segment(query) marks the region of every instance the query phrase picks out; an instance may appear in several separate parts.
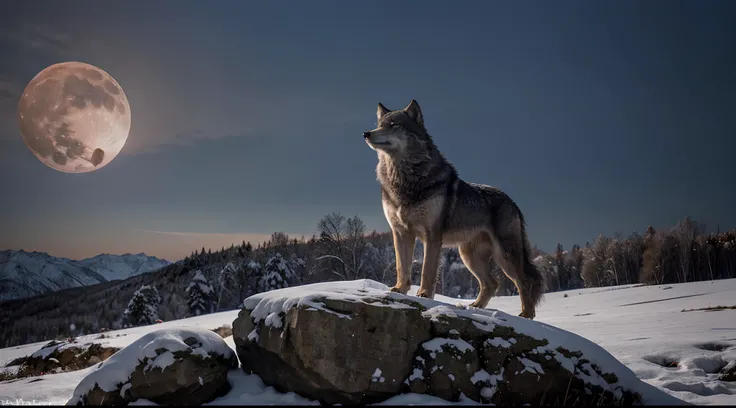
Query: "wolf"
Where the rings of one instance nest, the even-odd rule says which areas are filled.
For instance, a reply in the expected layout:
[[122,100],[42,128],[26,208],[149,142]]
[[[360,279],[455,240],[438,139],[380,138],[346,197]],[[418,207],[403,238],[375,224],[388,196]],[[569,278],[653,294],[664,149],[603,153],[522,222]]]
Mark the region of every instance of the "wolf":
[[514,283],[519,291],[522,311],[518,315],[532,320],[545,289],[542,276],[530,260],[530,249],[523,214],[515,202],[500,189],[485,185],[466,182],[459,178],[456,169],[441,153],[426,130],[422,112],[415,99],[405,109],[392,111],[379,102],[377,110],[377,128],[363,132],[364,141],[378,154],[377,176],[381,189],[383,211],[392,231],[396,259],[397,283],[390,291],[406,294],[410,287],[410,274],[415,242],[418,237],[424,243],[424,259],[418,296],[433,299],[435,292],[440,251],[442,247],[457,247],[463,263],[479,282],[480,290],[476,300],[469,306],[485,308],[499,284],[492,274],[491,263],[492,259]]

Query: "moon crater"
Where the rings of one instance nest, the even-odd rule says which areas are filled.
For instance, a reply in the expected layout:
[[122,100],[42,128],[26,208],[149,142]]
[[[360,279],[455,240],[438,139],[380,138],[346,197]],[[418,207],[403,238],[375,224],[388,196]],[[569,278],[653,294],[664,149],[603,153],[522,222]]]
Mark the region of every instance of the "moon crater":
[[20,130],[26,145],[42,163],[59,171],[70,173],[83,173],[102,168],[115,158],[122,149],[128,137],[131,121],[128,100],[120,85],[106,72],[92,65],[79,62],[65,62],[47,67],[33,78],[26,87],[18,104],[18,118]]

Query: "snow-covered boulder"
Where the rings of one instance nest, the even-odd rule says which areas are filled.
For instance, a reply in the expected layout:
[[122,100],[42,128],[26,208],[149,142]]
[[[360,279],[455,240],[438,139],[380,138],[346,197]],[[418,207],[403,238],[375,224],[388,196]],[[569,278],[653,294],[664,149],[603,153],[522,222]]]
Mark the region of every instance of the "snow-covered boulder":
[[720,381],[736,382],[736,359],[727,364],[721,371],[719,377]]
[[234,340],[241,363],[246,372],[258,374],[265,383],[282,392],[288,391],[329,404],[365,404],[381,401],[398,394],[410,392],[428,394],[451,400],[459,400],[462,395],[477,401],[504,405],[539,404],[581,405],[596,404],[683,404],[679,400],[639,380],[634,373],[599,346],[577,335],[537,321],[529,320],[494,310],[469,308],[390,292],[387,286],[370,280],[314,284],[271,291],[249,297],[233,325]]
[[148,333],[96,366],[94,370],[78,384],[68,405],[126,405],[130,402],[143,399],[166,405],[198,405],[209,401],[228,392],[230,388],[227,378],[228,371],[238,366],[237,358],[232,350],[219,335],[209,330],[194,328],[181,328],[160,330]]
[[105,346],[95,343],[79,343],[75,341],[70,342],[64,341],[52,341],[47,344],[30,356],[19,358],[9,364],[20,366],[18,370],[18,376],[23,377],[62,372],[73,371],[86,368],[105,360],[119,350],[118,348]]

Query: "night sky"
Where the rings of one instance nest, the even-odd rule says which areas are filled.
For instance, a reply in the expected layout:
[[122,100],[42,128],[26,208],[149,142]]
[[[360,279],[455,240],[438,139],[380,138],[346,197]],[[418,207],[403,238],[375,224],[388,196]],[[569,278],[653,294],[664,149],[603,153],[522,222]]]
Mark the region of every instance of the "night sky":
[[[371,230],[388,231],[375,174],[376,154],[364,143],[361,132],[375,127],[377,102],[398,110],[415,98],[422,107],[428,132],[465,180],[497,186],[512,196],[526,216],[530,240],[544,250],[592,241],[599,234],[643,232],[648,225],[666,229],[688,215],[713,230],[736,228],[736,1],[567,1],[563,2],[435,1],[203,1],[101,2],[71,1],[4,2],[0,16],[0,249],[24,249],[77,259],[103,253],[143,252],[174,261],[203,246],[215,249],[245,240],[258,241],[276,231],[311,237],[321,216],[331,212],[360,216]],[[24,86],[46,66],[63,61],[83,61],[111,73],[127,95],[132,113],[131,133],[121,154],[103,169],[83,174],[63,174],[42,164],[23,143],[15,112]]]

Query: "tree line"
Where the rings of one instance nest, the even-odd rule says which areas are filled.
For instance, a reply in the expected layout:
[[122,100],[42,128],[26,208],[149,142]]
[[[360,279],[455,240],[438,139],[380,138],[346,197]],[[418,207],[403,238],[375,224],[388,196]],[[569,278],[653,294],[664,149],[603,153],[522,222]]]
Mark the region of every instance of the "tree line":
[[[203,248],[181,260],[158,270],[124,280],[54,292],[31,298],[0,303],[0,347],[97,332],[104,328],[115,329],[241,308],[244,299],[256,293],[283,287],[337,280],[371,279],[391,286],[396,283],[395,258],[391,234],[368,231],[361,218],[332,213],[320,219],[312,237],[292,237],[280,232],[273,233],[268,241],[255,245],[245,242],[215,251]],[[671,228],[647,228],[642,236],[634,232],[624,239],[619,233],[611,237],[600,235],[591,242],[565,249],[559,243],[555,251],[546,253],[533,246],[532,257],[545,278],[547,291],[560,291],[580,288],[629,284],[667,284],[731,278],[736,278],[736,229],[708,234],[704,226],[686,217]],[[479,290],[477,282],[464,266],[456,249],[444,248],[441,253],[436,293],[455,298],[474,298]],[[411,272],[412,284],[419,285],[423,256],[422,243],[417,241]],[[494,265],[494,271],[500,284],[495,295],[516,295],[516,286]],[[77,330],[69,329],[72,323]]]
[[[338,213],[330,213],[317,223],[317,233],[311,237],[292,238],[281,232],[273,233],[269,240],[255,247],[246,242],[213,252],[203,248],[181,261],[184,268],[190,270],[193,277],[187,291],[187,314],[191,316],[236,308],[249,296],[261,292],[288,286],[338,280],[371,279],[392,286],[395,282],[395,256],[390,233],[367,232],[364,222],[357,216],[346,217]],[[687,217],[670,229],[655,230],[650,225],[642,236],[634,232],[626,238],[600,235],[591,243],[587,242],[583,247],[574,244],[568,252],[560,243],[554,252],[546,253],[534,247],[532,251],[533,260],[545,278],[548,292],[582,288],[642,283],[647,284],[679,283],[736,277],[736,230],[705,234],[705,227]],[[479,289],[476,279],[467,270],[455,248],[443,248],[438,273],[437,293],[455,298],[473,298]],[[494,264],[494,273],[500,282],[496,295],[516,295],[516,286]],[[421,242],[417,241],[412,268],[412,284],[419,285],[422,267],[423,251]],[[201,268],[214,264],[224,265],[204,275]]]

